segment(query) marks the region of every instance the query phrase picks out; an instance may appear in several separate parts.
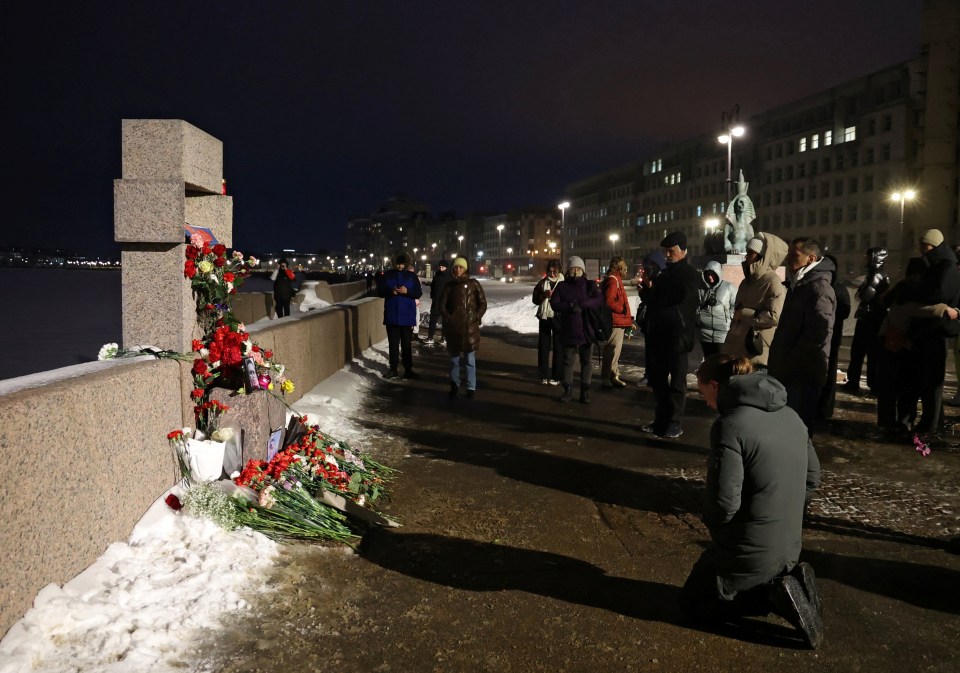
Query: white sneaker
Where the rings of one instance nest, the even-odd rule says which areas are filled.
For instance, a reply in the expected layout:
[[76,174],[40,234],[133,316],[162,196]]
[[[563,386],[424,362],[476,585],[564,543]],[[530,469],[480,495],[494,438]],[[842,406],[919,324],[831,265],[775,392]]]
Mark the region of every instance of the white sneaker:
[[549,379],[549,385],[554,386],[558,386],[559,384],[559,380],[555,380],[551,379],[550,381]]
[[541,379],[541,385],[547,385],[550,383],[549,379]]

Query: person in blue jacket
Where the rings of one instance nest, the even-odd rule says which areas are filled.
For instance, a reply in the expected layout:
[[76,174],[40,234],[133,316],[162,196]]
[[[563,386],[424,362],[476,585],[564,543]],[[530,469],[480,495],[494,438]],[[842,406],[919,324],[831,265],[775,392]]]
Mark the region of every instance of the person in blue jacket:
[[403,379],[416,379],[420,376],[413,371],[412,346],[412,335],[417,319],[417,307],[416,302],[422,295],[422,287],[416,273],[406,270],[409,260],[407,255],[400,253],[395,256],[395,268],[387,271],[377,278],[378,295],[384,299],[384,318],[383,323],[386,327],[389,347],[389,370],[385,375],[386,380],[400,378],[398,368],[401,352],[404,369]]

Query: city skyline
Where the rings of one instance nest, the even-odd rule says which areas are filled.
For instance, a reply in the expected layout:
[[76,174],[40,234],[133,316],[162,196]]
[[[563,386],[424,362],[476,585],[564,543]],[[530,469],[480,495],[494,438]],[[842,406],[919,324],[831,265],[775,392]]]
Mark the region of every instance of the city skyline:
[[268,9],[219,3],[167,3],[160,6],[110,2],[72,6],[42,3],[6,8],[4,53],[12,67],[10,156],[4,186],[9,220],[0,246],[62,247],[93,253],[114,252],[112,182],[120,176],[120,125],[122,118],[177,118],[195,125],[224,142],[224,174],[234,202],[234,240],[237,248],[342,248],[347,219],[371,212],[392,193],[405,193],[438,211],[498,211],[556,204],[570,183],[643,157],[660,145],[719,128],[721,112],[737,102],[746,117],[914,56],[919,40],[922,2],[886,0],[773,4],[750,0],[729,6],[695,0],[681,13],[654,2],[557,3],[411,4],[393,7],[364,2],[346,8],[299,5]]

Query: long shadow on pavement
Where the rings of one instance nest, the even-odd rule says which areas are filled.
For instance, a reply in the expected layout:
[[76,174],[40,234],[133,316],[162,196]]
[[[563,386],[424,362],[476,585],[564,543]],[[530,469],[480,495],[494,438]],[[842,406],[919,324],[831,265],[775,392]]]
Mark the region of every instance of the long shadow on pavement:
[[611,611],[627,617],[676,625],[765,645],[800,649],[802,645],[793,629],[779,624],[757,620],[745,620],[736,623],[705,626],[685,624],[677,605],[679,588],[655,582],[610,576],[597,566],[575,558],[552,553],[430,534],[401,534],[378,529],[365,536],[360,548],[361,555],[370,562],[405,575],[441,585],[469,591],[522,591],[575,604]]

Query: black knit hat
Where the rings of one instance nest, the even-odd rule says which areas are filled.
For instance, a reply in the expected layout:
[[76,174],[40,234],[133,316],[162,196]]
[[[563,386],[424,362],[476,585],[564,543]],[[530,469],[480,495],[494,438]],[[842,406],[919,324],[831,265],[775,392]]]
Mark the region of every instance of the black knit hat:
[[395,258],[395,266],[402,266],[400,265],[406,266],[409,262],[409,257],[403,253],[398,253]]
[[449,266],[448,261],[445,259],[441,258],[437,263],[437,268],[445,268]]
[[661,241],[660,246],[662,248],[669,248],[677,246],[682,250],[686,250],[687,246],[687,237],[682,231],[674,231],[669,234]]

